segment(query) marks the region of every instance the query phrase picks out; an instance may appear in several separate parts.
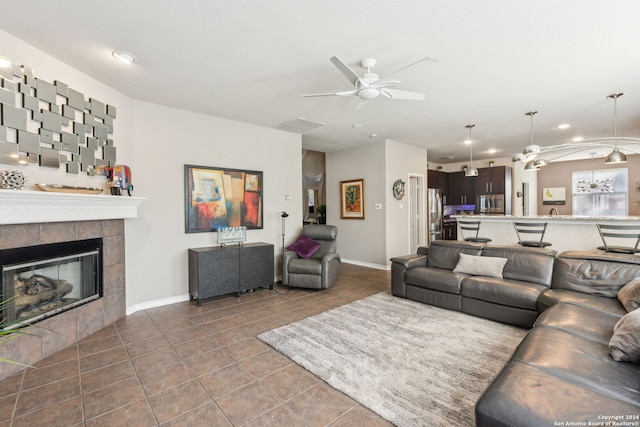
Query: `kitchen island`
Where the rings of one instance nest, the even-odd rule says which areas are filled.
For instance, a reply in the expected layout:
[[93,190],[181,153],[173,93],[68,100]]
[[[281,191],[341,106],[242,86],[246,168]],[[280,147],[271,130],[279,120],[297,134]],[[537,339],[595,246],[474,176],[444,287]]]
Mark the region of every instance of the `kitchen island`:
[[[492,239],[489,245],[518,245],[518,238],[512,222],[548,222],[544,240],[552,244],[549,248],[560,252],[572,250],[585,251],[595,251],[598,246],[602,246],[602,241],[595,224],[626,225],[635,225],[640,227],[640,216],[612,217],[597,217],[557,215],[522,216],[502,215],[451,215],[459,220],[481,220],[479,236]],[[471,237],[468,232],[463,235],[458,230],[458,240],[463,240],[463,237]],[[533,240],[537,235],[521,236],[526,240]]]

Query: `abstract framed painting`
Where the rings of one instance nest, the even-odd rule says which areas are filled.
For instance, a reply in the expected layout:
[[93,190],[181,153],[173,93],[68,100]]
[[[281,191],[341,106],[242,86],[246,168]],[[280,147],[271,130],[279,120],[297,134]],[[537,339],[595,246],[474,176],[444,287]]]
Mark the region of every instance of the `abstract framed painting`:
[[357,180],[343,181],[340,182],[340,189],[341,201],[340,205],[341,209],[341,219],[365,219],[364,180],[365,179],[355,179]]
[[215,231],[221,227],[237,227],[244,226],[248,229],[263,229],[263,171],[258,171],[189,165],[185,165],[185,232],[190,233]]

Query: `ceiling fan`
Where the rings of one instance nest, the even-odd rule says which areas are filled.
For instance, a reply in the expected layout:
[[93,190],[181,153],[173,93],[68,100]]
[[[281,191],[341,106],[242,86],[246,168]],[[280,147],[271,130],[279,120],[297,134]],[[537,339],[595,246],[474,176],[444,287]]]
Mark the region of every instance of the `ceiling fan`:
[[360,76],[341,60],[334,55],[330,60],[350,81],[355,88],[351,90],[338,92],[301,95],[305,97],[334,96],[356,96],[360,98],[360,102],[356,106],[356,111],[363,107],[367,101],[377,98],[381,95],[390,99],[411,100],[425,100],[425,94],[390,88],[392,86],[400,83],[400,80],[390,80],[389,78],[397,73],[424,61],[428,61],[437,62],[437,60],[427,57],[401,68],[381,78],[375,73],[371,71],[376,64],[376,60],[372,58],[363,59],[360,63],[361,67],[365,69],[365,73]]

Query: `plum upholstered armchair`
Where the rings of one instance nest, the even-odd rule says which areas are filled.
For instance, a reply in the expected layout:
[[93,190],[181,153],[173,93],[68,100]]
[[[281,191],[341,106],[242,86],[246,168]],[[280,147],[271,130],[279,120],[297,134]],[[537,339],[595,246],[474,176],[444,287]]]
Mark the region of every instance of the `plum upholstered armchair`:
[[338,230],[336,226],[328,225],[313,225],[305,225],[301,232],[301,236],[305,236],[320,244],[318,248],[307,258],[302,257],[292,250],[285,250],[283,254],[283,262],[282,283],[291,287],[318,289],[327,289],[333,285],[338,278],[341,260],[337,252],[337,244],[336,239]]

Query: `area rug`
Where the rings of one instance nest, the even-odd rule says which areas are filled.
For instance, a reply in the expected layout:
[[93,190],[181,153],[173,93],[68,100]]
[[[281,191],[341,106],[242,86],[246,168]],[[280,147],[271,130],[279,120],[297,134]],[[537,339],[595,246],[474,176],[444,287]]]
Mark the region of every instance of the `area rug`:
[[261,334],[257,337],[328,383],[395,425],[403,427],[428,426],[474,426],[474,403],[506,362],[526,333],[526,330],[396,297],[386,291],[372,296]]

